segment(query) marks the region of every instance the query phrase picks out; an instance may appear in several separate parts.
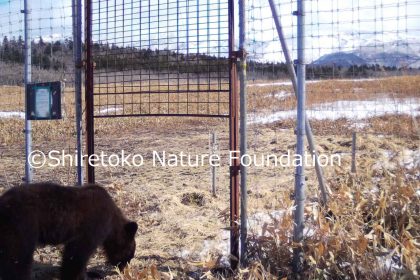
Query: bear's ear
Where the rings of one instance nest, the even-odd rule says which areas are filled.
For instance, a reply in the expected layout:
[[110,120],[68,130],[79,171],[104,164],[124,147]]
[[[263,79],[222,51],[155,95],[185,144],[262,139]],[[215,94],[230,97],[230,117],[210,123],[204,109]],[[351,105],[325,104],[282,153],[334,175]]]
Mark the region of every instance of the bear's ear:
[[134,237],[136,232],[138,228],[138,226],[136,222],[130,221],[125,224],[124,228],[127,234],[128,234],[130,238]]

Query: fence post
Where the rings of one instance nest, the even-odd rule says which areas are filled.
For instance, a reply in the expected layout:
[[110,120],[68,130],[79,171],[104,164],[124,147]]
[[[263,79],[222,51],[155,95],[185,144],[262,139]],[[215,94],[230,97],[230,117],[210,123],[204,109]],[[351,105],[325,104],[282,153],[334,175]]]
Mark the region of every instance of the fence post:
[[295,206],[294,217],[295,223],[293,240],[296,245],[294,249],[293,264],[293,272],[296,274],[300,274],[303,269],[303,251],[301,247],[303,239],[304,219],[305,189],[304,160],[303,162],[305,144],[304,146],[305,128],[305,73],[306,75],[305,62],[305,0],[297,0],[297,9],[294,13],[297,17],[297,49],[298,53],[297,66],[297,127],[296,131],[297,137],[297,146],[296,154],[300,156],[302,160],[296,167],[295,182]]
[[73,50],[75,70],[74,71],[75,77],[74,82],[75,90],[74,88],[75,100],[76,137],[77,155],[77,160],[76,158],[77,166],[77,185],[82,185],[83,183],[82,152],[82,107],[81,109],[82,103],[81,97],[82,93],[82,37],[82,5],[81,0],[73,0],[72,6],[73,8]]
[[[236,153],[238,150],[239,133],[238,120],[239,116],[238,107],[238,93],[237,88],[238,84],[237,79],[237,66],[236,61],[237,57],[234,50],[235,48],[235,23],[234,16],[235,14],[234,9],[235,5],[233,0],[228,0],[229,26],[229,65],[230,71],[229,75],[230,81],[230,88],[229,131],[230,131],[229,142],[230,152]],[[239,251],[239,202],[239,179],[240,163],[238,158],[233,158],[230,167],[230,248],[231,260],[230,258],[231,269],[235,270],[237,267],[240,260]]]
[[352,137],[352,160],[351,171],[352,173],[356,173],[356,132],[353,132]]
[[[211,184],[212,189],[212,193],[213,197],[217,197],[217,191],[216,180],[217,176],[216,171],[217,173],[216,167],[213,163],[211,166],[211,174],[212,186]],[[211,134],[211,154],[213,155],[215,154],[217,150],[217,146],[216,133],[213,131]]]
[[31,122],[27,113],[28,111],[27,109],[29,100],[27,98],[28,94],[27,92],[28,88],[27,86],[31,81],[31,60],[32,62],[31,53],[31,25],[30,27],[31,19],[31,8],[30,6],[31,0],[24,0],[24,10],[22,11],[24,14],[24,24],[25,56],[24,54],[25,60],[24,76],[25,94],[25,127],[24,131],[25,135],[25,183],[31,183],[33,178],[32,170],[30,161],[29,157],[32,151],[32,133]]
[[[241,156],[247,154],[247,103],[246,80],[246,66],[247,68],[246,59],[246,13],[245,5],[246,1],[242,0],[239,0],[239,52],[241,53],[239,70],[240,88],[240,152]],[[246,160],[245,164],[240,166],[241,177],[240,184],[241,195],[240,202],[241,207],[240,216],[240,245],[241,249],[240,256],[241,265],[245,267],[247,258],[247,229],[248,225],[247,220],[247,169],[246,165],[248,164],[246,156]]]
[[[94,153],[94,103],[93,92],[94,88],[93,81],[93,73],[92,46],[92,0],[85,0],[85,105],[86,111],[85,115],[86,133],[86,146],[88,160]],[[95,183],[95,172],[94,165],[89,164],[89,160],[86,161],[87,179],[88,183]]]
[[[310,152],[315,160],[315,169],[318,181],[319,186],[321,191],[322,198],[321,200],[322,204],[326,205],[328,201],[327,187],[324,178],[323,172],[318,160],[319,157],[315,147],[316,146],[311,127],[310,123],[307,117],[305,115],[305,130],[309,146]],[[286,64],[292,83],[294,90],[296,98],[297,96],[297,79],[296,74],[288,47],[287,46],[277,11],[276,7],[274,4],[273,0],[268,0],[271,8],[273,19],[275,23],[277,31],[282,48],[286,62]]]

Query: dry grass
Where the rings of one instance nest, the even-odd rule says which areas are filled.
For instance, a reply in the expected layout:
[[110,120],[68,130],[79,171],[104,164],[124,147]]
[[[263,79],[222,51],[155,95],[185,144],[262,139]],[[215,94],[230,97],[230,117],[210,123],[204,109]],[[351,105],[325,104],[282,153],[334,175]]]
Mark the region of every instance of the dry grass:
[[[312,233],[306,235],[304,248],[307,262],[306,279],[388,279],[397,278],[412,279],[419,273],[420,197],[415,192],[419,190],[418,177],[419,167],[411,170],[400,166],[404,153],[404,149],[419,150],[417,144],[403,138],[395,139],[384,138],[368,135],[359,139],[358,174],[350,174],[350,156],[344,157],[342,166],[325,170],[332,193],[329,209],[322,209],[317,203],[318,192],[313,170],[308,169],[308,196],[306,212],[307,227]],[[234,275],[220,271],[217,254],[197,259],[192,255],[175,265],[166,259],[171,256],[160,251],[168,251],[168,235],[158,230],[161,226],[171,231],[172,235],[177,235],[179,230],[188,236],[180,235],[182,248],[191,247],[194,242],[199,247],[203,239],[191,239],[191,235],[200,236],[202,223],[206,224],[203,230],[216,240],[223,220],[216,221],[219,227],[214,227],[205,221],[217,212],[209,215],[210,208],[219,207],[218,211],[224,211],[223,202],[214,199],[199,186],[194,190],[185,185],[183,190],[157,200],[166,202],[158,205],[149,205],[158,198],[138,203],[140,210],[133,209],[128,212],[143,211],[151,215],[158,206],[164,216],[170,219],[146,225],[154,228],[150,229],[154,234],[154,239],[140,239],[151,243],[138,246],[154,247],[153,251],[164,257],[153,262],[136,262],[125,272],[120,275],[121,279],[198,279],[198,275],[204,275],[204,279],[278,279],[290,276],[291,247],[295,246],[291,240],[293,224],[292,213],[293,201],[290,197],[293,187],[293,170],[286,170],[251,168],[249,172],[250,183],[249,206],[251,217],[263,214],[268,216],[278,210],[283,211],[281,216],[271,215],[270,219],[252,228],[250,242],[252,261],[251,265]],[[294,141],[291,131],[276,132],[268,128],[261,128],[261,137],[255,152],[291,146]],[[326,138],[318,139],[319,149],[324,152],[334,153],[339,152],[346,153],[350,151],[349,138],[343,137]],[[180,221],[181,209],[188,211],[196,211],[201,220],[184,222],[183,226],[172,221]],[[132,205],[125,195],[113,193],[120,204]],[[401,261],[401,269],[392,269],[383,264],[387,262],[391,263],[392,258],[397,266]],[[173,204],[173,196],[177,199],[176,206],[165,206],[166,203]],[[188,220],[192,218],[187,212],[182,212]],[[385,155],[391,151],[395,154],[389,158]],[[168,186],[181,184],[172,181]],[[180,178],[170,177],[169,182]],[[129,186],[121,187],[121,193]],[[188,229],[186,233],[182,228]],[[204,185],[209,186],[207,181]]]
[[[121,208],[140,224],[135,258],[128,269],[122,273],[103,265],[104,258],[100,251],[92,258],[89,270],[98,272],[108,279],[237,279],[280,279],[290,276],[291,249],[296,245],[291,242],[292,218],[293,168],[269,168],[253,167],[249,169],[249,212],[252,219],[263,216],[263,220],[252,226],[250,239],[251,265],[233,274],[224,268],[221,253],[228,251],[227,235],[229,195],[227,165],[218,169],[218,198],[211,197],[209,167],[187,168],[157,168],[147,164],[141,168],[119,167],[97,168],[97,180],[106,187]],[[324,171],[332,192],[329,208],[324,210],[317,204],[319,195],[314,170],[307,167],[307,191],[306,224],[311,233],[306,235],[304,247],[307,264],[306,279],[387,279],[398,278],[413,279],[419,275],[420,252],[419,248],[420,226],[419,165],[406,164],[407,158],[417,160],[415,152],[419,150],[417,119],[398,116],[385,116],[370,119],[366,128],[359,129],[357,165],[358,174],[350,174],[350,161],[352,122],[344,119],[333,121],[316,121],[312,123],[319,151],[328,154],[342,154],[342,165],[338,167],[326,167]],[[176,152],[183,151],[195,154],[208,152],[209,131],[217,131],[222,155],[226,155],[228,144],[228,122],[224,119],[169,118],[125,118],[96,120],[96,151],[115,152],[122,149],[134,153],[140,153],[150,160],[151,150]],[[398,77],[380,81],[347,82],[310,84],[310,104],[341,99],[369,99],[384,93],[399,93],[395,98],[418,97],[419,77]],[[0,119],[0,192],[20,182],[23,172],[23,121],[15,119]],[[64,106],[67,117],[60,121],[34,122],[34,147],[45,151],[54,149],[72,151],[75,145],[73,110],[73,96],[71,89],[67,89]],[[295,149],[294,120],[286,120],[267,125],[252,125],[249,129],[249,153],[280,153]],[[291,108],[294,104],[291,97],[283,101],[273,96],[272,92],[292,90],[287,86],[250,87],[250,109],[259,112],[276,108]],[[41,278],[56,277],[61,248],[48,247],[37,250],[35,261],[45,264],[35,271]],[[36,181],[49,180],[72,184],[74,180],[74,168],[67,166],[60,168],[46,168],[35,171]],[[22,109],[21,87],[7,89],[7,95],[0,94],[1,111]],[[402,264],[401,269],[390,269],[382,264],[392,258]],[[340,94],[332,92],[330,87],[341,89]]]
[[[332,102],[339,100],[369,100],[384,97],[388,97],[397,99],[404,98],[419,98],[420,76],[404,76],[400,77],[383,78],[372,80],[327,80],[317,83],[307,83],[307,97],[306,102],[308,107],[315,105]],[[249,109],[265,110],[275,108],[278,110],[288,110],[296,108],[296,101],[293,95],[293,89],[291,85],[270,85],[270,81],[265,83],[268,85],[263,87],[254,85],[249,88]],[[275,94],[280,92],[292,93],[284,98],[276,98]],[[257,84],[266,82],[256,82]]]

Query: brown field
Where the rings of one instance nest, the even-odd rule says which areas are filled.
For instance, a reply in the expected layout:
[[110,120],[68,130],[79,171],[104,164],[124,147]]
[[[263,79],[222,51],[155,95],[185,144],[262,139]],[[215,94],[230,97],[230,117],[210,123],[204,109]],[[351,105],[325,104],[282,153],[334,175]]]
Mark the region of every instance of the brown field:
[[[296,245],[291,242],[294,174],[293,167],[249,167],[249,199],[251,264],[233,275],[223,270],[228,250],[228,212],[229,202],[228,167],[225,162],[217,171],[217,197],[212,196],[210,190],[210,167],[154,167],[151,163],[153,151],[182,152],[193,154],[209,153],[209,133],[215,131],[219,141],[219,148],[222,158],[227,158],[228,140],[228,123],[226,119],[166,118],[131,118],[95,119],[96,151],[110,153],[124,151],[143,154],[146,162],[143,167],[97,167],[97,182],[104,185],[130,218],[135,219],[139,224],[136,255],[129,268],[122,274],[104,265],[103,255],[99,251],[91,260],[89,269],[99,272],[107,279],[201,279],[279,279],[290,276],[291,249]],[[319,192],[314,169],[307,166],[307,206],[305,210],[307,225],[304,249],[307,262],[306,279],[415,279],[420,273],[420,156],[419,127],[420,117],[386,115],[364,120],[367,126],[354,128],[352,119],[311,121],[319,153],[342,156],[341,166],[326,166],[324,172],[330,191],[330,202],[326,210],[318,204]],[[349,81],[326,81],[308,84],[307,106],[343,100],[368,100],[383,97],[390,97],[396,100],[406,98],[420,98],[420,76],[404,76],[377,80]],[[20,182],[24,174],[24,149],[23,120],[0,118],[0,193]],[[66,88],[64,99],[64,120],[33,122],[34,148],[45,152],[63,149],[71,153],[75,147],[73,93],[71,88]],[[284,119],[273,123],[248,125],[249,154],[284,153],[295,148],[294,119]],[[280,99],[275,96],[278,91],[291,92],[291,85],[249,86],[249,114],[268,114],[276,110],[289,110],[296,106],[293,95]],[[38,248],[35,257],[35,279],[53,279],[57,277],[61,247]],[[67,184],[74,184],[75,168],[67,165],[63,167],[36,169],[34,179],[38,181],[51,180]],[[1,86],[0,91],[0,111],[23,111],[23,88]],[[351,133],[358,132],[357,147],[357,173],[351,174]],[[122,97],[117,93],[115,105],[121,104]]]

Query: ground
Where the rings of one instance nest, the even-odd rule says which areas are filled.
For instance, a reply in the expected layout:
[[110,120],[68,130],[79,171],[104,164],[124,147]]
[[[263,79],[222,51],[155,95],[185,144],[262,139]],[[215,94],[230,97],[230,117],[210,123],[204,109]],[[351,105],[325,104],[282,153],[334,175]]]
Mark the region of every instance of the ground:
[[[324,172],[330,191],[328,210],[320,206],[318,185],[313,167],[306,167],[307,186],[305,244],[308,276],[321,278],[327,276],[369,278],[394,275],[414,276],[419,273],[419,206],[420,194],[419,111],[419,78],[415,76],[363,81],[329,81],[309,83],[308,105],[312,110],[312,124],[318,151],[330,155],[341,155],[341,166],[325,166]],[[173,153],[183,152],[193,154],[209,153],[209,134],[214,131],[218,138],[221,157],[226,160],[228,149],[228,121],[223,119],[158,118],[97,119],[96,126],[96,151],[138,153],[144,156],[144,165],[140,167],[101,167],[96,170],[97,182],[104,185],[127,215],[139,223],[136,257],[123,276],[104,264],[103,254],[99,252],[91,259],[90,270],[97,271],[109,279],[147,279],[145,274],[175,279],[197,279],[206,273],[205,279],[213,279],[218,272],[214,268],[227,264],[229,247],[228,219],[229,193],[228,168],[226,162],[217,171],[217,197],[212,196],[210,168],[208,164],[198,167],[170,167],[152,166],[153,151]],[[284,277],[290,273],[289,263],[291,247],[294,174],[294,167],[249,167],[249,183],[250,249],[253,259],[248,271],[244,270],[236,276],[268,273]],[[295,150],[294,120],[287,114],[295,105],[289,83],[258,82],[249,87],[250,115],[248,135],[249,154],[281,154]],[[1,137],[0,192],[20,182],[24,174],[23,121],[18,118],[2,117],[0,121]],[[45,151],[64,149],[70,153],[74,148],[74,135],[71,93],[64,97],[66,118],[60,121],[34,122],[34,149]],[[44,279],[56,277],[60,260],[60,247],[38,248],[36,255],[35,279]],[[35,181],[52,180],[66,184],[74,184],[75,168],[65,167],[36,169]],[[17,98],[22,90],[16,87],[3,87],[2,111],[17,112],[23,103]],[[350,173],[352,132],[357,132],[357,173]],[[375,100],[383,107],[375,107],[374,103],[353,108],[348,104],[336,103],[340,100],[364,102]],[[321,118],[316,114],[322,109],[331,112],[332,117]],[[384,99],[391,100],[397,109],[391,112]],[[344,119],[339,110],[353,112]],[[356,116],[367,111],[373,113],[362,118]],[[409,107],[400,107],[408,102]]]

